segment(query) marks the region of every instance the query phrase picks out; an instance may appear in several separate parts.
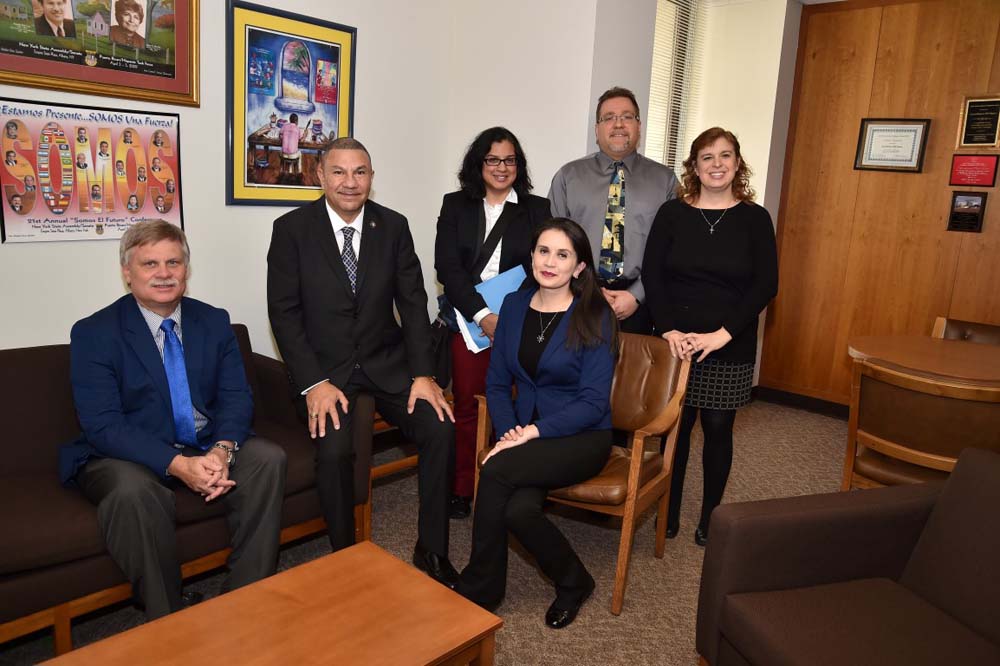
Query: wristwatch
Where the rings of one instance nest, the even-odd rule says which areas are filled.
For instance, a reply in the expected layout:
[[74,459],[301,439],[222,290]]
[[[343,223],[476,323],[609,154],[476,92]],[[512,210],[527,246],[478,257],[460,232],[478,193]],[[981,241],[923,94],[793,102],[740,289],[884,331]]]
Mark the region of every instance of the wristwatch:
[[227,458],[226,460],[227,466],[231,467],[234,463],[236,459],[236,452],[235,448],[221,442],[216,442],[213,446],[213,448],[218,448],[224,450],[227,454]]

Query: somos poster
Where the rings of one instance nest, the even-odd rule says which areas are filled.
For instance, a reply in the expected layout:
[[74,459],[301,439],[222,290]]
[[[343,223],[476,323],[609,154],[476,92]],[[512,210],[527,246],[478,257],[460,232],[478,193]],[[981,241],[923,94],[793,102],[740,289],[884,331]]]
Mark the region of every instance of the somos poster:
[[132,224],[147,219],[161,218],[182,227],[178,115],[37,103],[0,97],[0,138],[4,160],[0,175],[0,236],[3,242],[30,242],[106,239],[118,239]]

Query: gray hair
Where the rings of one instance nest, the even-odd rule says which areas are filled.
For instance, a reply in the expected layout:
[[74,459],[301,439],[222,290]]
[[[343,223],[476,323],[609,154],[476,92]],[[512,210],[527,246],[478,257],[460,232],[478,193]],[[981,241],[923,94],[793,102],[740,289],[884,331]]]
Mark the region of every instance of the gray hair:
[[130,227],[121,237],[119,250],[120,258],[120,264],[124,266],[128,265],[132,250],[138,247],[155,243],[165,240],[175,241],[182,246],[185,265],[190,265],[190,249],[184,232],[181,228],[162,219],[154,219],[137,223]]
[[359,141],[351,137],[339,137],[325,143],[320,149],[318,156],[319,163],[322,164],[327,153],[333,150],[361,150],[367,155],[370,164],[372,162],[370,154],[365,146]]

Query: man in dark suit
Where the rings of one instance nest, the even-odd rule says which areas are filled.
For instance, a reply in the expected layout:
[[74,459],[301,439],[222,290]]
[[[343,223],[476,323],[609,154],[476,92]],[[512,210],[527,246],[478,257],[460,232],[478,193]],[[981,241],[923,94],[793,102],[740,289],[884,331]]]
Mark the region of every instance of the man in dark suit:
[[98,510],[98,520],[110,554],[131,581],[151,620],[182,608],[180,567],[177,560],[175,530],[175,493],[197,492],[205,501],[223,503],[229,520],[233,549],[222,591],[244,586],[276,571],[286,461],[283,449],[249,432],[253,405],[239,348],[225,311],[184,296],[190,252],[182,229],[160,219],[133,225],[121,238],[120,262],[131,293],[73,326],[71,337],[71,381],[83,435],[60,451],[60,478],[64,483],[74,480]]
[[44,36],[54,36],[76,38],[75,23],[70,19],[64,17],[68,0],[41,0],[42,15],[35,19],[36,34]]
[[[295,392],[305,396],[309,431],[317,441],[317,486],[334,551],[354,543],[353,504],[353,458],[350,411],[359,392],[371,393],[382,416],[419,447],[419,502],[418,536],[413,563],[444,584],[453,586],[458,576],[448,559],[448,484],[453,457],[452,411],[432,376],[431,335],[423,278],[406,218],[368,199],[374,174],[367,149],[353,138],[340,138],[329,143],[320,154],[316,172],[325,196],[275,220],[268,257],[268,311],[279,350],[290,371]],[[396,307],[402,328],[393,314]]]

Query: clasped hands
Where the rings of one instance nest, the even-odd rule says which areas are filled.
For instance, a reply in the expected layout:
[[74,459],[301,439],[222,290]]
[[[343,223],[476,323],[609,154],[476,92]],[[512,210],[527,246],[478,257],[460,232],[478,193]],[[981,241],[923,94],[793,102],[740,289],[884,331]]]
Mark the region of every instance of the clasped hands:
[[[344,392],[327,380],[309,389],[306,395],[306,402],[309,419],[308,425],[311,438],[325,437],[328,417],[336,431],[341,428],[341,418],[348,414],[349,402]],[[413,378],[407,404],[407,413],[412,415],[418,398],[428,402],[434,410],[439,420],[443,422],[445,414],[454,422],[452,409],[441,389],[433,378],[425,376]]]
[[533,423],[523,427],[519,425],[503,434],[499,439],[493,448],[484,459],[483,464],[499,452],[525,443],[531,440],[539,437],[539,432],[537,427]]
[[[205,498],[205,502],[209,502],[225,494],[235,486],[236,482],[229,478],[229,468],[226,458],[226,453],[217,448],[213,448],[203,455],[190,457],[179,454],[171,461],[167,470],[170,475],[179,479],[193,491],[198,493]],[[231,446],[235,445],[231,442],[227,442]]]
[[701,362],[711,353],[725,346],[733,337],[723,326],[717,330],[710,333],[685,333],[675,330],[663,333],[661,337],[667,341],[674,357],[689,360],[696,354],[701,353],[694,361]]
[[625,290],[610,290],[602,287],[601,292],[614,312],[616,317],[620,321],[632,316],[638,308],[639,303],[633,294]]

